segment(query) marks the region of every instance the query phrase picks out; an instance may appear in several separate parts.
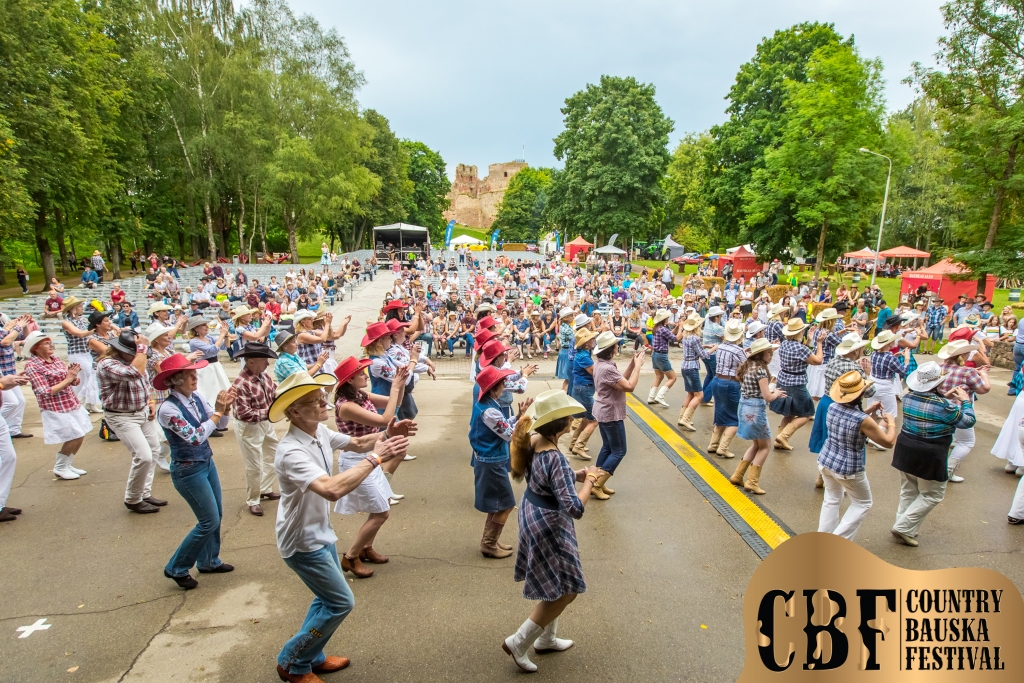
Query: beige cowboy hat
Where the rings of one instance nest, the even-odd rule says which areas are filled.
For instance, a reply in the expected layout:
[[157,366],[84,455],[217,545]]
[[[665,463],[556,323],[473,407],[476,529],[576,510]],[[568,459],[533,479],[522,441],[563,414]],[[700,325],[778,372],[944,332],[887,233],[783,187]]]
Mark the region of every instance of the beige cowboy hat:
[[279,384],[275,393],[275,398],[268,411],[268,418],[270,422],[279,422],[284,416],[285,412],[295,401],[312,392],[333,386],[337,383],[337,379],[334,375],[325,373],[312,377],[305,371],[299,371],[287,377],[287,378]]
[[85,302],[72,295],[68,295],[62,302],[61,307],[62,313],[65,313],[69,310],[80,304],[84,304]]
[[768,316],[769,320],[773,319],[779,316],[783,312],[790,308],[780,303],[776,303],[769,309]]
[[704,319],[694,314],[686,319],[683,324],[683,329],[687,331],[692,331],[697,329],[704,323]]
[[724,340],[728,342],[736,342],[742,339],[744,334],[745,328],[743,321],[735,319],[730,319],[724,327]]
[[815,317],[815,322],[820,323],[829,320],[838,318],[838,311],[834,308],[826,308],[819,312]]
[[977,350],[978,346],[970,343],[968,340],[955,340],[949,342],[938,351],[937,357],[944,360],[966,353]]
[[771,342],[765,338],[759,338],[754,340],[748,350],[748,357],[751,357],[766,350],[770,349],[774,351],[778,348],[778,345]]
[[590,330],[584,329],[577,332],[576,336],[575,347],[578,349],[598,336],[596,333]]
[[200,326],[209,324],[209,322],[203,315],[199,314],[200,315],[194,315],[189,318],[186,327],[186,331],[191,331],[195,329]]
[[146,338],[150,344],[156,339],[168,333],[177,331],[175,327],[165,325],[162,323],[157,321],[149,325],[145,330],[142,336]]
[[671,317],[671,312],[667,309],[662,308],[657,310],[653,318],[653,324],[656,325],[661,322],[667,320]]
[[794,317],[789,320],[782,330],[782,334],[787,337],[794,337],[802,333],[808,326],[807,324],[803,322],[798,318]]
[[934,388],[943,382],[948,375],[948,371],[944,372],[941,365],[933,361],[930,361],[921,365],[912,373],[907,378],[907,385],[909,389],[913,391],[926,392]]
[[835,354],[841,356],[845,356],[854,351],[868,345],[868,341],[862,339],[858,333],[854,332],[845,335],[835,349]]
[[615,344],[620,342],[621,338],[617,337],[610,331],[605,331],[598,335],[595,342],[595,351],[600,352]]
[[533,422],[531,429],[535,429],[558,419],[585,412],[584,406],[561,390],[542,393],[531,406],[533,410]]
[[301,309],[296,312],[293,317],[293,325],[297,326],[300,321],[307,319],[315,319],[315,313],[306,309]]
[[250,315],[257,312],[250,308],[246,305],[242,305],[235,309],[231,313],[231,320],[233,321],[245,315]]
[[52,340],[51,336],[39,330],[35,330],[28,335],[27,336],[22,347],[31,355],[34,347],[44,340]]
[[560,393],[565,393],[560,389],[551,389],[540,393],[535,398],[533,403],[528,407],[524,413],[524,415],[528,417],[532,420],[536,417],[535,407],[545,399]]
[[873,349],[878,350],[891,343],[897,339],[897,335],[888,330],[884,330],[877,334],[875,338],[870,342]]
[[150,306],[147,310],[147,315],[151,316],[160,311],[168,311],[173,310],[171,306],[162,302],[156,302]]
[[842,375],[834,381],[829,393],[830,398],[837,403],[848,403],[854,400],[863,394],[868,388],[874,384],[873,380],[865,380],[859,371],[853,370]]

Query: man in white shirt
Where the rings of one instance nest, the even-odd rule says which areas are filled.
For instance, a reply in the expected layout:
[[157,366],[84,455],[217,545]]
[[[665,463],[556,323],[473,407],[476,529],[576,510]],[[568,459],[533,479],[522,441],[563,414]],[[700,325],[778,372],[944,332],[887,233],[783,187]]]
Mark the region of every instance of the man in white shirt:
[[[268,417],[273,423],[286,417],[291,423],[288,433],[280,440],[273,464],[282,490],[276,523],[276,535],[279,552],[286,563],[315,595],[302,627],[285,645],[277,658],[277,672],[281,680],[296,683],[323,683],[316,673],[329,673],[349,666],[349,658],[324,656],[323,648],[354,606],[354,599],[343,572],[336,548],[337,537],[330,522],[330,503],[353,491],[379,464],[406,456],[409,435],[416,432],[415,422],[392,420],[384,432],[352,437],[332,431],[320,423],[328,418],[326,390],[337,382],[333,375],[323,374],[314,379],[303,371],[290,376],[278,386]],[[364,461],[337,474],[333,474],[333,452],[340,449],[368,454]]]

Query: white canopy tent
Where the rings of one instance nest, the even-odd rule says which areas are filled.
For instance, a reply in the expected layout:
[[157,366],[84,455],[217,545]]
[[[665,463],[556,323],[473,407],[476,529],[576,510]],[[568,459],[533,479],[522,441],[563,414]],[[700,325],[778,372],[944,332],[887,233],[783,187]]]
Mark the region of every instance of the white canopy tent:
[[610,244],[603,247],[598,248],[594,250],[594,253],[599,254],[622,255],[627,252]]
[[452,239],[449,244],[452,246],[471,245],[475,245],[484,244],[484,241],[465,234]]

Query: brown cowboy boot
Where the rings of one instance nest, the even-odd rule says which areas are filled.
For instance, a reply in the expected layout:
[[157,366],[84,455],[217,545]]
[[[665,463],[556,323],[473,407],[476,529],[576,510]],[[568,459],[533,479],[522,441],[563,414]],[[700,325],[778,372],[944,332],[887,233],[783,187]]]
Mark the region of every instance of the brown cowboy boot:
[[343,571],[348,571],[358,578],[369,578],[374,574],[373,570],[368,568],[363,565],[359,557],[351,558],[344,554],[341,561]]
[[737,465],[736,469],[733,474],[729,479],[734,485],[743,486],[744,484],[744,477],[752,461],[741,460]]
[[366,546],[360,553],[359,558],[361,561],[376,564],[384,564],[389,562],[389,557],[378,553],[370,546]]
[[507,558],[513,554],[511,549],[505,550],[497,545],[497,541],[502,529],[503,525],[499,525],[493,522],[492,518],[488,518],[486,522],[483,536],[480,545],[480,551],[484,557],[499,559]]

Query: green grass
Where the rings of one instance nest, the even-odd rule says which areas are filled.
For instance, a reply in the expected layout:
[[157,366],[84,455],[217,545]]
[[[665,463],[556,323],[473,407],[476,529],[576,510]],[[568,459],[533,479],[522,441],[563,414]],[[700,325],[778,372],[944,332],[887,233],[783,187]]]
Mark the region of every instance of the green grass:
[[453,239],[463,235],[467,235],[487,242],[490,238],[491,230],[475,228],[457,223],[453,228],[452,237]]

